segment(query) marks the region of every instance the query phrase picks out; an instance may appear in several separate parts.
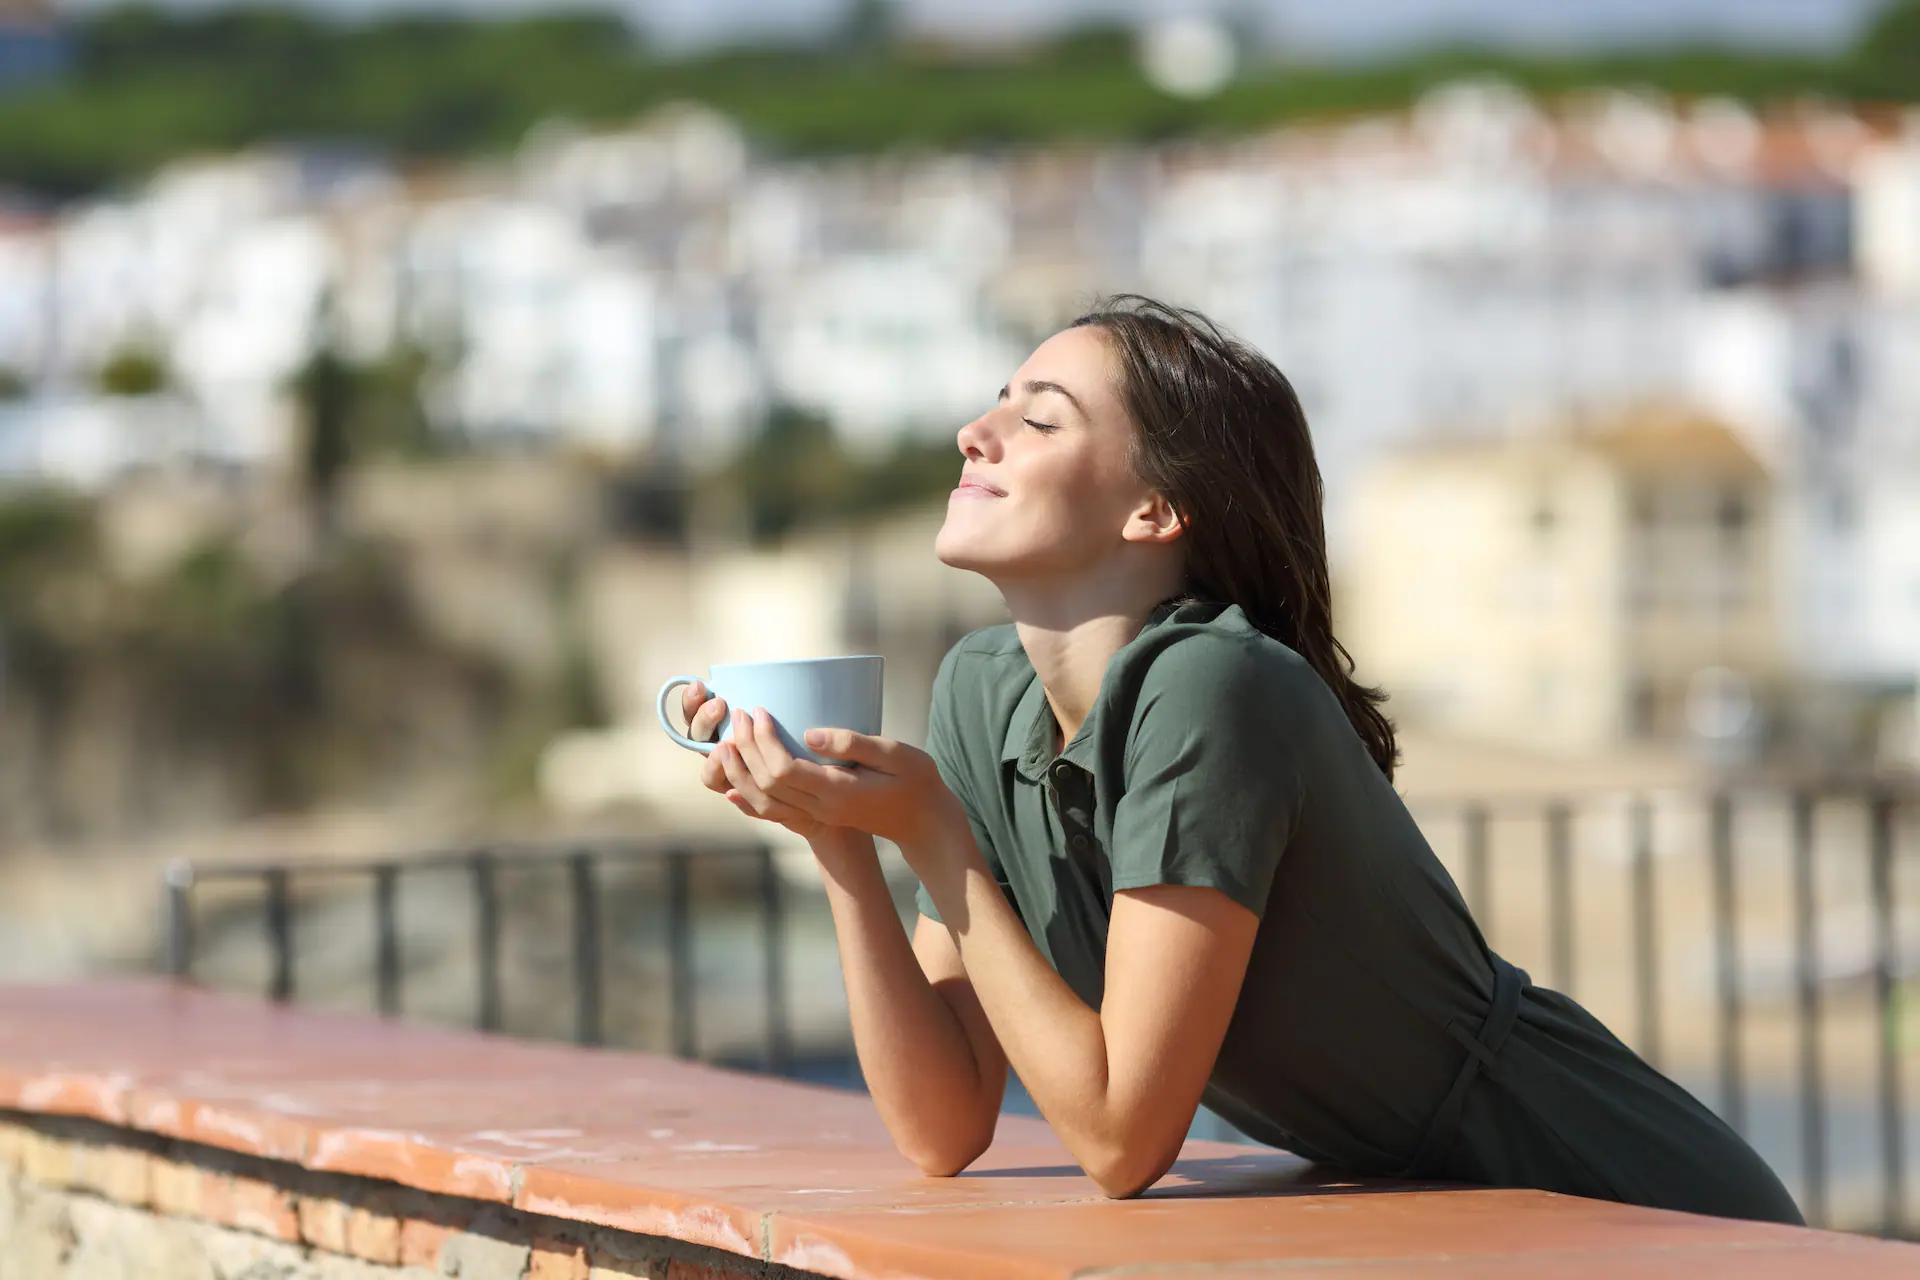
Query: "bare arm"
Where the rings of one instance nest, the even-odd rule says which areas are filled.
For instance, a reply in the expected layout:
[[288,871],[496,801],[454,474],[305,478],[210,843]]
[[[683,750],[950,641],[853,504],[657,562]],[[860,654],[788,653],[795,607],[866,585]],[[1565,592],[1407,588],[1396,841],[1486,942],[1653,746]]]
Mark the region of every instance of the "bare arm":
[[[807,838],[820,865],[834,921],[858,1058],[872,1097],[899,1150],[929,1175],[948,1176],[967,1166],[990,1144],[1004,1091],[1007,1061],[967,978],[950,934],[939,924],[921,917],[910,948],[879,866],[873,837],[862,830],[816,823]],[[682,705],[693,739],[712,742],[729,708],[697,681],[683,689]],[[747,780],[727,768],[720,749],[703,763],[701,777],[707,789],[726,793]]]
[[990,1145],[1004,1092],[1007,1061],[967,978],[947,928],[920,916],[910,944],[894,907],[870,834],[838,828],[813,840],[835,925],[857,1056],[871,1095],[898,1148],[929,1176],[949,1176],[966,1167]]
[[1092,1010],[1038,951],[1016,914],[994,886],[968,832],[957,822],[932,845],[908,853],[935,903],[1006,1054],[1054,1132],[1105,1193],[1118,1199],[1138,1194],[1163,1174],[1177,1156],[1221,1047],[1248,963],[1259,919],[1253,912],[1212,887],[1166,884],[1116,891],[1108,939],[1102,1008]]

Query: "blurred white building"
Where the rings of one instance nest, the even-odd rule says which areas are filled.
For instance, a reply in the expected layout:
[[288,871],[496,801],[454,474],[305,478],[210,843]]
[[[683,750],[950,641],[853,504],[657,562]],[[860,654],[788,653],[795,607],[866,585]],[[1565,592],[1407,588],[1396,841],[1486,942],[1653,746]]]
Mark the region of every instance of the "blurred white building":
[[424,345],[451,348],[442,417],[475,442],[579,442],[623,452],[644,444],[656,422],[659,307],[654,283],[631,264],[589,242],[579,224],[552,207],[530,200],[469,195],[427,206],[412,223],[404,245],[401,329]]
[[1854,234],[1857,242],[1860,277],[1864,286],[1881,294],[1911,300],[1920,296],[1920,109],[1906,113],[1899,135],[1861,155],[1854,172],[1855,197]]
[[[944,440],[981,409],[1034,344],[1100,293],[1137,288],[1209,313],[1271,356],[1301,392],[1326,482],[1329,548],[1337,572],[1364,549],[1350,497],[1364,469],[1401,445],[1501,430],[1518,436],[1564,414],[1677,395],[1734,423],[1778,478],[1788,643],[1800,663],[1844,681],[1899,682],[1920,670],[1920,545],[1910,527],[1920,483],[1920,124],[1807,105],[1759,116],[1731,100],[1678,105],[1648,93],[1596,92],[1550,111],[1500,83],[1468,82],[1429,92],[1408,111],[1223,141],[778,160],[755,155],[737,126],[706,108],[677,103],[614,130],[550,121],[507,160],[400,178],[365,160],[266,151],[170,166],[142,188],[55,216],[0,225],[0,363],[25,372],[36,394],[8,407],[2,450],[13,471],[107,478],[176,439],[188,453],[249,466],[284,456],[297,423],[281,389],[330,325],[350,356],[372,360],[403,340],[429,353],[428,408],[438,428],[478,446],[723,459],[780,403],[822,414],[859,450],[880,450],[903,433]],[[134,407],[87,408],[90,372],[114,352],[142,342],[158,347],[194,424],[115,443]]]
[[1636,739],[1684,741],[1706,737],[1723,753],[1749,749],[1765,727],[1762,712],[1780,705],[1784,671],[1773,481],[1755,454],[1724,423],[1677,407],[1656,406],[1601,420],[1556,421],[1525,437],[1433,442],[1405,450],[1369,469],[1355,496],[1369,532],[1357,565],[1338,598],[1338,629],[1368,680],[1385,682],[1402,712],[1418,724],[1468,737],[1565,753],[1592,752]]

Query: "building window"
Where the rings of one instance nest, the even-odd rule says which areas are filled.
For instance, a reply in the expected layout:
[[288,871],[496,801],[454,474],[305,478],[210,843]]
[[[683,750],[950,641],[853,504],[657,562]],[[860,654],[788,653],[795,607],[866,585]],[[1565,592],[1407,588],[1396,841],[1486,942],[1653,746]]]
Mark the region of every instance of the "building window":
[[1724,536],[1731,540],[1738,538],[1748,527],[1751,514],[1744,494],[1739,489],[1729,488],[1722,492],[1717,509],[1717,522]]
[[1544,493],[1536,498],[1529,516],[1529,521],[1537,543],[1545,543],[1551,540],[1558,518],[1557,512],[1549,496]]
[[1627,722],[1628,731],[1632,736],[1643,737],[1651,735],[1655,726],[1656,694],[1653,683],[1647,676],[1637,676],[1630,683],[1628,691]]
[[1630,521],[1637,530],[1648,530],[1655,524],[1657,516],[1657,505],[1652,486],[1641,484],[1632,487],[1629,496]]

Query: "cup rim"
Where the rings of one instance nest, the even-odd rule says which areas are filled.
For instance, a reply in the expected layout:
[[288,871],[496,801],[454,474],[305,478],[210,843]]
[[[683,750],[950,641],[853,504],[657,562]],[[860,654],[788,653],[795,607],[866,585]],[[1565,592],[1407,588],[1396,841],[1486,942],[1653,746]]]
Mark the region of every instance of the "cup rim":
[[864,659],[882,659],[885,655],[877,654],[851,654],[811,658],[793,659],[762,659],[710,664],[710,670],[751,666],[778,665],[802,665],[837,662]]

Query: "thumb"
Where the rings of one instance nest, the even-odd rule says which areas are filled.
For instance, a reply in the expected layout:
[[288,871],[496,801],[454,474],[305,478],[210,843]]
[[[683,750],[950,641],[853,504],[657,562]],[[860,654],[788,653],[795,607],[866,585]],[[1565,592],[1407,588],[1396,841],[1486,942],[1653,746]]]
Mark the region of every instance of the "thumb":
[[884,759],[884,753],[875,739],[848,729],[838,728],[815,728],[807,731],[804,737],[807,746],[826,755],[863,764],[881,764]]

